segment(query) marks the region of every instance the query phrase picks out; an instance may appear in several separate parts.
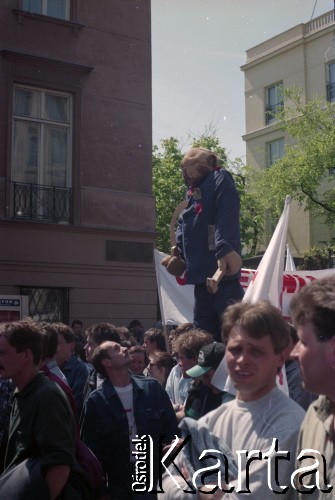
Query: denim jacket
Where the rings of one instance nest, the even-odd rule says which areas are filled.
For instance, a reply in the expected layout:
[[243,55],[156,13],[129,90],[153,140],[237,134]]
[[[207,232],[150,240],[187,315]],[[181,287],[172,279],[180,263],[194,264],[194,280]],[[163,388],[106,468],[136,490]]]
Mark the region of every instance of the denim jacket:
[[[130,449],[128,419],[121,402],[111,382],[107,378],[101,386],[91,393],[85,404],[81,432],[83,440],[98,458],[107,477],[110,492],[116,493],[125,490],[130,491],[132,481],[131,474]],[[148,377],[141,377],[131,374],[131,380],[133,387],[133,394],[134,414],[138,435],[164,436],[164,442],[170,442],[178,432],[176,416],[169,398],[166,392],[156,380]]]

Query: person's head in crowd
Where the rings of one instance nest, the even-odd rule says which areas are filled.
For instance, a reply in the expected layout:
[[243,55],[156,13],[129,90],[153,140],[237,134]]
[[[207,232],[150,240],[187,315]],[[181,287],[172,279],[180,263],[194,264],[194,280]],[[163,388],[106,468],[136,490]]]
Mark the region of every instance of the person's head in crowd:
[[119,372],[129,368],[131,361],[128,348],[122,347],[119,343],[112,341],[106,341],[98,345],[94,351],[92,358],[92,363],[97,372],[103,377],[111,378]]
[[14,384],[21,389],[33,376],[37,374],[40,361],[42,356],[44,331],[41,325],[30,319],[23,320],[0,324],[0,379],[12,379]]
[[297,334],[296,328],[295,328],[293,324],[289,322],[288,325],[289,325],[290,335],[291,342],[293,346],[298,342],[299,338]]
[[43,346],[41,362],[44,364],[49,361],[55,358],[58,346],[58,332],[56,328],[53,323],[42,323],[41,325],[44,331],[43,342]]
[[57,330],[58,336],[58,345],[56,354],[56,358],[57,364],[61,367],[70,359],[73,354],[75,350],[75,335],[71,327],[63,323],[57,322],[53,323],[53,327]]
[[167,379],[174,365],[174,359],[172,355],[167,352],[157,351],[149,355],[148,376],[152,377],[158,380],[163,387],[165,387]]
[[178,363],[181,368],[183,376],[189,378],[186,372],[191,368],[197,364],[198,357],[200,349],[205,345],[210,344],[213,340],[213,336],[209,333],[203,330],[197,329],[190,329],[175,339],[173,343],[174,349],[177,355]]
[[113,324],[107,323],[99,323],[94,325],[90,328],[86,330],[86,342],[85,347],[86,359],[90,364],[92,361],[92,356],[95,348],[103,342],[107,341],[111,341],[115,342],[120,343],[121,340],[116,328]]
[[291,358],[291,352],[293,349],[298,339],[297,335],[296,330],[293,324],[288,321],[287,320],[287,324],[289,329],[289,342],[285,350],[286,355],[285,364],[290,364],[293,360],[293,358]]
[[276,377],[285,362],[287,355],[287,350],[290,340],[290,335],[288,323],[283,318],[280,311],[267,301],[260,301],[254,304],[243,302],[237,303],[228,307],[223,316],[223,340],[226,344],[226,357],[228,372],[237,391],[237,397],[245,401],[250,401],[258,399],[270,392],[276,386]]
[[116,327],[116,330],[120,337],[122,344],[122,341],[127,341],[132,345],[137,345],[137,342],[135,338],[128,328],[124,326],[119,326],[121,327]]
[[149,359],[147,354],[145,350],[142,346],[133,346],[129,348],[129,353],[131,360],[130,370],[135,374],[138,375],[143,375],[143,372],[145,368],[148,364],[149,363]]
[[315,280],[301,289],[292,299],[290,306],[292,320],[296,328],[299,340],[290,355],[299,361],[304,388],[313,393],[326,396],[335,402],[335,283],[335,276],[330,276],[321,279]]
[[184,323],[178,326],[170,331],[168,337],[169,349],[172,355],[174,355],[173,342],[177,337],[189,330],[193,328],[193,324],[188,322],[189,323]]
[[83,331],[83,323],[80,319],[76,319],[71,322],[71,327],[75,335],[75,343],[74,352],[84,361],[86,360],[84,347],[86,342],[85,341],[85,335]]
[[142,345],[143,343],[144,330],[145,330],[142,324],[139,320],[135,319],[136,320],[133,320],[129,323],[128,328],[129,332],[133,335],[136,341],[139,345]]
[[77,319],[76,319],[72,321],[71,326],[72,329],[76,336],[80,337],[83,336],[83,323],[81,320]]
[[151,328],[144,332],[143,346],[146,351],[148,355],[153,352],[158,351],[166,351],[166,344],[165,337],[160,329],[155,328]]
[[187,375],[193,378],[200,379],[203,384],[207,386],[211,386],[211,382],[214,374],[216,370],[221,362],[225,354],[225,344],[218,342],[214,342],[204,346],[200,349],[198,357],[197,364],[193,367],[187,370]]
[[128,349],[132,347],[133,344],[128,340],[121,340],[120,345],[123,347],[127,347]]

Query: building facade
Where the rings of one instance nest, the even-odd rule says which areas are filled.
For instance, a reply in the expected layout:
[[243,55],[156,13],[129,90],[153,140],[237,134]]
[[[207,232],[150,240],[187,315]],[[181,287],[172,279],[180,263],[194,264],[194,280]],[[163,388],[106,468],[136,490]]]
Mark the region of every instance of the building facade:
[[85,326],[100,321],[109,321],[121,326],[136,318],[149,327],[156,321],[157,296],[153,257],[155,237],[155,205],[152,193],[151,22],[150,0],[100,0],[98,5],[90,0],[3,0],[0,4],[0,99],[2,111],[0,125],[0,295],[29,295],[29,314],[38,319],[70,322],[75,318],[81,319]]
[[[335,101],[335,58],[334,11],[331,11],[305,24],[301,24],[248,50],[246,64],[242,66],[245,77],[245,99],[246,133],[243,137],[246,143],[246,161],[248,165],[261,169],[267,168],[283,155],[285,144],[290,144],[290,138],[281,130],[275,117],[275,112],[283,106],[281,88],[297,87],[301,89],[305,100],[313,99],[317,96],[326,96],[329,101]],[[335,237],[335,231],[305,211],[293,202],[291,207],[288,234],[288,240],[292,254],[297,257],[302,256],[304,252],[320,242],[329,241]],[[271,238],[271,228],[267,227],[267,240]]]

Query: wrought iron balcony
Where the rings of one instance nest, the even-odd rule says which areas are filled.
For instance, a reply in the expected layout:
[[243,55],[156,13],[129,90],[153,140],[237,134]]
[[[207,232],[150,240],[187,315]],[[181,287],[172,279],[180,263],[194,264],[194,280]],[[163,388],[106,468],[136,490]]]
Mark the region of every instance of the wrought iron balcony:
[[12,217],[16,219],[41,220],[45,221],[71,223],[71,188],[66,188],[56,187],[33,184],[12,182],[13,194],[13,213]]
[[334,102],[335,100],[335,83],[332,83],[327,85],[327,100],[330,102]]

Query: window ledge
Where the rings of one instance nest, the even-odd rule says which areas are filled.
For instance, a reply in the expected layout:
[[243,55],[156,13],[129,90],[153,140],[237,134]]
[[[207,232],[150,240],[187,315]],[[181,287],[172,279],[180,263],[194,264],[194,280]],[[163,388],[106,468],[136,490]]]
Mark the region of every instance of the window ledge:
[[0,50],[0,55],[11,61],[27,63],[32,64],[43,64],[44,67],[48,67],[70,71],[83,74],[91,72],[95,68],[91,67],[77,64],[58,60],[54,60],[33,55],[25,53],[20,53],[12,51],[4,50]]
[[30,19],[51,23],[70,28],[72,29],[73,33],[78,33],[81,29],[85,27],[85,25],[75,22],[69,20],[65,20],[61,19],[40,14],[28,12],[20,9],[13,9],[13,13],[17,16],[19,24],[23,24],[25,18]]

